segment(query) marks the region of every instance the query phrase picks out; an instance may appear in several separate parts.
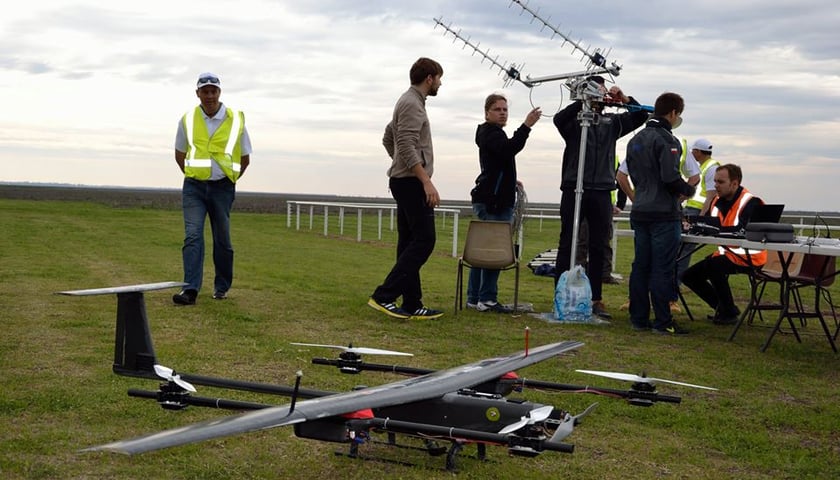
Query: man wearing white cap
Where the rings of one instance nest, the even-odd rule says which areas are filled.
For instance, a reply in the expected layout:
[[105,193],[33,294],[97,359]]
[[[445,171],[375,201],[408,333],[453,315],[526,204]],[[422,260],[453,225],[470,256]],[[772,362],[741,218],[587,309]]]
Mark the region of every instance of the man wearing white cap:
[[[719,163],[712,159],[712,143],[703,137],[695,140],[690,148],[689,154],[699,167],[699,182],[696,186],[696,191],[694,196],[686,201],[683,211],[685,217],[695,217],[699,215],[707,215],[711,204],[716,195],[714,180],[715,173]],[[677,280],[679,284],[683,274],[690,264],[691,255],[684,255],[677,264]],[[691,247],[683,246],[682,251],[688,251]]]
[[719,164],[716,160],[712,159],[712,152],[713,146],[711,142],[704,138],[699,138],[692,143],[690,153],[700,166],[700,182],[694,196],[686,202],[686,213],[693,213],[696,215],[706,215],[716,194],[714,180],[716,169]]
[[193,305],[202,286],[204,254],[204,226],[206,217],[210,219],[213,241],[213,259],[215,268],[214,289],[213,299],[225,299],[232,282],[234,253],[230,238],[230,212],[235,196],[235,185],[248,166],[252,149],[242,112],[231,109],[220,102],[221,82],[217,75],[208,72],[200,74],[196,84],[196,95],[201,103],[186,114],[179,120],[175,143],[175,161],[184,174],[182,201],[185,230],[185,237],[182,251],[185,288],[173,297],[173,302],[178,305]]

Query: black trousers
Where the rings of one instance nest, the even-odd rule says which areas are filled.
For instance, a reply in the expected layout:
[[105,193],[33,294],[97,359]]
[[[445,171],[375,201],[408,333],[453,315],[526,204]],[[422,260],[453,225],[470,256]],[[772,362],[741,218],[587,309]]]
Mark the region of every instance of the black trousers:
[[[588,228],[588,249],[589,259],[587,267],[587,274],[589,278],[592,291],[592,301],[600,301],[602,297],[602,280],[605,250],[603,246],[605,241],[609,241],[612,218],[612,202],[609,190],[585,190],[582,195],[581,202],[581,218],[586,220]],[[575,192],[563,190],[561,198],[560,212],[561,218],[561,228],[556,267],[555,286],[560,274],[570,269],[570,260],[574,222],[575,200]]]
[[737,316],[739,311],[734,303],[727,276],[731,274],[748,273],[749,267],[738,265],[729,260],[725,255],[709,256],[691,266],[682,275],[682,283],[687,286],[711,307],[715,310],[720,317],[730,317]]
[[397,204],[397,216],[398,238],[396,253],[396,262],[382,284],[376,288],[372,296],[375,301],[392,303],[402,296],[402,308],[410,313],[423,306],[420,270],[434,250],[436,237],[433,207],[427,205],[422,183],[415,177],[391,178],[389,184],[391,193]]

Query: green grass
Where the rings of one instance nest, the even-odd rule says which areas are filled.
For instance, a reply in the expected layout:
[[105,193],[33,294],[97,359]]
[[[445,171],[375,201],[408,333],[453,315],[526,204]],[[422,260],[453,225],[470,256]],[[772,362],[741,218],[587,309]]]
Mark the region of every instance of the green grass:
[[[529,326],[533,344],[575,339],[587,344],[571,355],[532,366],[520,375],[556,382],[626,388],[629,384],[577,374],[574,369],[598,369],[640,373],[718,387],[718,393],[661,385],[660,392],[682,396],[684,402],[641,408],[599,396],[529,391],[523,396],[576,412],[597,400],[601,404],[567,440],[576,444],[575,454],[546,453],[534,459],[509,457],[503,448],[489,448],[490,463],[474,460],[474,447],[467,447],[458,478],[797,478],[836,478],[840,468],[839,359],[814,323],[807,324],[801,345],[790,335],[777,335],[767,352],[758,351],[768,332],[766,323],[742,328],[734,342],[726,341],[731,328],[679,318],[693,333],[680,339],[632,332],[625,312],[617,311],[627,296],[627,285],[605,286],[605,299],[616,317],[610,325],[559,325],[528,317],[453,311],[456,260],[451,257],[451,226],[439,231],[437,250],[422,271],[426,304],[447,311],[442,319],[429,322],[392,321],[364,306],[368,296],[393,264],[395,233],[386,229],[382,240],[356,242],[356,215],[347,215],[344,236],[323,237],[323,218],[316,218],[313,231],[287,229],[284,214],[233,213],[236,278],[228,301],[214,302],[205,288],[195,307],[172,307],[170,291],[147,292],[146,303],[159,362],[185,372],[292,385],[295,370],[304,370],[303,384],[308,388],[346,390],[358,384],[376,384],[396,379],[384,373],[347,376],[309,362],[312,356],[333,356],[332,352],[290,346],[291,341],[368,346],[414,352],[404,365],[443,368],[521,349],[524,328]],[[59,291],[181,279],[182,218],[179,210],[116,208],[91,203],[0,200],[0,323],[4,328],[0,340],[0,477],[36,479],[95,478],[453,478],[442,469],[442,459],[372,446],[370,454],[417,463],[417,468],[374,461],[356,461],[332,455],[343,446],[295,438],[291,428],[275,429],[135,456],[77,453],[82,448],[212,418],[229,412],[191,408],[181,412],[164,411],[151,402],[127,397],[127,388],[155,388],[155,382],[116,376],[111,372],[116,301],[112,296],[69,297],[52,294]],[[523,270],[520,298],[544,313],[552,310],[552,282]],[[526,223],[524,259],[557,244],[557,222]],[[200,394],[282,403],[286,400],[201,387]],[[629,277],[632,240],[621,237],[616,270]],[[507,271],[499,281],[503,299],[511,302],[513,275]],[[365,217],[363,239],[376,239],[376,217]],[[745,278],[735,279],[735,293],[742,305],[747,295]],[[697,318],[709,311],[687,295]],[[204,283],[212,283],[212,264],[208,262]],[[461,243],[467,219],[461,219]]]

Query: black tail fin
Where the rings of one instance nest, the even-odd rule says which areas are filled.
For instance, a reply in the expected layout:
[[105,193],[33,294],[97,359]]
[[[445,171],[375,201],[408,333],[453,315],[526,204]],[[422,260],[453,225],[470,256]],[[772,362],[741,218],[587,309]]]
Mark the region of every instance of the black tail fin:
[[145,308],[144,296],[142,292],[117,293],[117,312],[113,370],[116,374],[128,376],[157,379],[154,369],[156,358]]

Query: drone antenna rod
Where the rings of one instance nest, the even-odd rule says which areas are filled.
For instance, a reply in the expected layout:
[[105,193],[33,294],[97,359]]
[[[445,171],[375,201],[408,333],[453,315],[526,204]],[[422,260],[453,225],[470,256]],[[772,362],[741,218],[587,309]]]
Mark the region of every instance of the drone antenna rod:
[[291,401],[289,411],[289,416],[294,410],[295,406],[298,395],[301,379],[303,374],[301,370],[296,371],[296,379],[294,389],[291,397]]
[[589,51],[589,47],[584,48],[580,45],[580,41],[575,42],[569,35],[564,34],[556,27],[550,24],[548,20],[541,17],[539,13],[539,7],[535,10],[528,6],[529,2],[526,0],[512,0],[511,6],[515,2],[522,10],[520,14],[526,12],[532,16],[531,23],[537,20],[543,24],[543,28],[548,28],[555,34],[561,36],[564,40],[563,45],[568,42],[577,50],[581,51],[585,57],[589,57],[590,59],[594,56]]
[[[493,69],[494,67],[505,73],[509,78],[510,76],[509,69],[503,64],[498,61],[498,55],[491,57],[489,53],[489,49],[482,50],[480,47],[480,42],[474,43],[471,41],[471,37],[466,37],[461,33],[461,29],[455,30],[451,27],[451,21],[449,25],[444,24],[440,18],[434,18],[435,23],[444,29],[444,37],[447,33],[453,36],[453,43],[462,42],[463,44],[462,50],[467,47],[471,48],[473,51],[472,55],[479,54],[482,58],[482,64],[486,59],[490,64],[490,68]],[[518,77],[513,79],[521,81]]]

